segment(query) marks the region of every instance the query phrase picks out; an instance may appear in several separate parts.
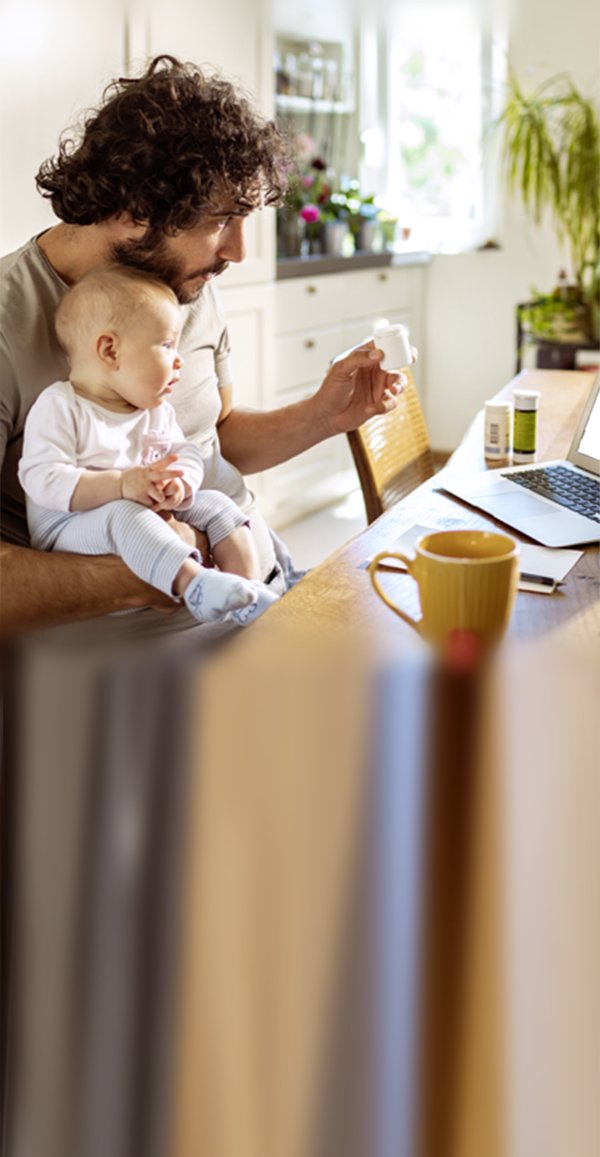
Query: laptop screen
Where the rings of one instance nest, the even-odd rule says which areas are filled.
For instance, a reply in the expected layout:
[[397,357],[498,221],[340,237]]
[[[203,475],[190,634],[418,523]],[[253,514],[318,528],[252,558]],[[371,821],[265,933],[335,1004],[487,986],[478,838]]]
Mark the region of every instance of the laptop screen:
[[600,392],[596,396],[595,402],[589,414],[580,440],[579,447],[580,452],[588,456],[600,459]]
[[579,426],[572,444],[568,459],[575,464],[600,475],[600,376],[599,374],[594,383]]

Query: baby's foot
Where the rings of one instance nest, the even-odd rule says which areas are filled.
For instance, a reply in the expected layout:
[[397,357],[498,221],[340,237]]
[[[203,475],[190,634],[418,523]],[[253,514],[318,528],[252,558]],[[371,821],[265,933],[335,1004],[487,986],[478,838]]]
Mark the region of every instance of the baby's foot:
[[250,584],[255,590],[255,594],[252,602],[237,610],[232,611],[229,617],[242,626],[244,626],[252,622],[267,610],[274,602],[278,601],[279,596],[271,591],[266,585],[260,582],[251,582]]
[[191,614],[200,622],[212,622],[221,619],[231,611],[242,608],[255,601],[255,593],[252,585],[248,580],[213,569],[202,569],[189,583],[183,594],[183,600]]
[[246,625],[265,611],[277,598],[264,584],[212,569],[202,569],[189,583],[183,595],[184,602],[191,614],[200,622],[212,622],[226,617],[233,620],[240,625]]

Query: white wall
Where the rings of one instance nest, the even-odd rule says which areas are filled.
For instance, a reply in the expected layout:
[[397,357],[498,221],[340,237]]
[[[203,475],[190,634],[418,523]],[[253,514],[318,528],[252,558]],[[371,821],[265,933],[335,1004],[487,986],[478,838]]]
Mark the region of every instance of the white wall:
[[35,189],[35,175],[42,161],[55,153],[59,134],[77,119],[82,109],[95,104],[103,87],[124,69],[124,33],[123,0],[105,0],[92,22],[87,4],[65,0],[2,0],[0,7],[0,254],[8,252],[56,221],[51,210]]
[[[553,231],[548,227],[540,229],[528,222],[517,204],[507,205],[500,238],[501,250],[435,257],[429,269],[425,332],[427,336],[424,357],[426,377],[425,406],[432,444],[439,449],[453,449],[482,403],[506,383],[515,371],[515,303],[529,299],[531,285],[544,289],[552,289],[560,266],[568,263],[556,244]],[[519,78],[532,87],[559,72],[567,71],[586,94],[598,89],[600,65],[600,5],[593,0],[514,0],[509,18],[509,58]]]

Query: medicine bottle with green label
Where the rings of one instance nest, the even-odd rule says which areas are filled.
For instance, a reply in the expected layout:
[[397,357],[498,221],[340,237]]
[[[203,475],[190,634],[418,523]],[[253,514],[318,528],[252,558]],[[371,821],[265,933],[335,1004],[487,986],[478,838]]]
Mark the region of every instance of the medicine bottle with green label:
[[516,389],[512,391],[514,408],[513,429],[513,464],[522,464],[534,461],[537,447],[537,414],[540,395],[539,391],[523,389]]

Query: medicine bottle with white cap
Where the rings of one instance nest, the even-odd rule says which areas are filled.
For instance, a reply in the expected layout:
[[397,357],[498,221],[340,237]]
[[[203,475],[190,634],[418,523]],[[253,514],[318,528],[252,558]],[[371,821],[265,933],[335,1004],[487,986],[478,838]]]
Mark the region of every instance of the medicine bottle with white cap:
[[514,389],[512,393],[514,405],[513,436],[513,464],[525,464],[535,460],[537,441],[537,414],[540,395],[539,391],[524,389]]
[[496,465],[506,465],[510,463],[511,450],[512,404],[507,401],[489,401],[485,403],[484,418],[484,455],[487,462]]
[[403,369],[411,365],[412,357],[408,328],[401,324],[390,324],[385,320],[381,320],[374,326],[374,341],[377,348],[383,351],[384,357],[380,365],[386,371],[391,372]]

